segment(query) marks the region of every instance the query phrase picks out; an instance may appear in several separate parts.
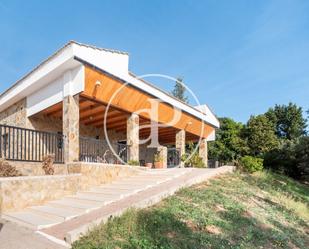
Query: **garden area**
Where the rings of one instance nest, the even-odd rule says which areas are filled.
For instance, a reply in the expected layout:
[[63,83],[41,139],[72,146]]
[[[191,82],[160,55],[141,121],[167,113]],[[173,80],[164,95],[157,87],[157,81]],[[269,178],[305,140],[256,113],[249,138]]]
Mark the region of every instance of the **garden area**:
[[220,177],[204,183],[180,191],[152,207],[140,210],[132,209],[120,217],[110,219],[107,223],[97,227],[72,245],[74,249],[115,248],[143,248],[147,249],[162,248],[212,248],[216,249],[237,248],[309,248],[309,212],[308,208],[309,202],[309,187],[302,184],[285,176],[264,171],[252,174],[236,173]]

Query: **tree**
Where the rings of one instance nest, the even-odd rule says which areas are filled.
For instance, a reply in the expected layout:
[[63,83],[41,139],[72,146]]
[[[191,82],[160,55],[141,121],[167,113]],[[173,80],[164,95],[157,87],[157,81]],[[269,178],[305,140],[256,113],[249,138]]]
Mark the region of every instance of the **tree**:
[[307,181],[309,180],[309,136],[304,136],[296,140],[287,140],[283,143],[281,145],[278,149],[271,151],[265,155],[264,162],[264,166],[273,170],[277,172],[285,174],[296,179],[299,179]]
[[247,124],[246,131],[246,136],[248,140],[248,145],[250,149],[250,154],[254,156],[262,156],[266,153],[278,147],[279,143],[278,138],[277,138],[273,128],[273,123],[264,115],[259,115],[257,116],[251,116]]
[[183,83],[183,78],[178,77],[176,80],[176,82],[174,88],[171,93],[173,96],[186,103],[188,103],[188,99],[187,96],[185,96],[186,89]]
[[287,105],[275,105],[275,107],[268,110],[265,114],[272,123],[276,134],[279,138],[291,140],[296,139],[306,134],[306,120],[303,116],[303,112],[301,107],[298,107],[296,104],[290,103]]
[[237,160],[242,156],[246,154],[248,150],[246,142],[243,138],[243,134],[244,126],[242,123],[236,122],[230,118],[219,118],[220,124],[220,128],[216,132],[216,140],[209,143],[209,158],[213,159],[218,160],[225,163]]

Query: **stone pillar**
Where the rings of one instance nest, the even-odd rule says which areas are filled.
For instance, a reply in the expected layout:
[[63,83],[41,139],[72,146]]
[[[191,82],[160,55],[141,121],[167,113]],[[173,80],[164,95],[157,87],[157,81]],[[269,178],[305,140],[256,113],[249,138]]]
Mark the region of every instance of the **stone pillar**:
[[139,117],[137,114],[133,113],[132,113],[130,117],[127,120],[127,144],[129,147],[128,160],[132,160],[139,161]]
[[68,95],[70,96],[65,97],[63,101],[63,133],[65,137],[64,138],[64,159],[65,163],[71,163],[69,162],[79,161],[79,95],[73,96]]
[[208,152],[207,139],[205,138],[203,138],[200,143],[199,148],[199,155],[202,159],[205,165],[205,167],[208,167]]
[[167,147],[165,146],[159,146],[157,149],[157,154],[158,152],[161,159],[162,157],[163,168],[167,168]]
[[[182,157],[185,153],[185,139],[186,135],[185,130],[181,130],[176,133],[176,141],[175,146],[178,151],[179,149],[180,155],[180,159],[182,158]],[[184,162],[183,162],[180,160],[180,165],[178,166],[183,167],[184,167]]]

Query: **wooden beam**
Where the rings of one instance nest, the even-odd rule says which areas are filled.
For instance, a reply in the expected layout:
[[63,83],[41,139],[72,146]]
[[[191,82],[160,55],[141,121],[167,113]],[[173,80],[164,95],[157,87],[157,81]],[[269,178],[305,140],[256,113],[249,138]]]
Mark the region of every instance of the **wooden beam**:
[[[89,66],[85,66],[85,89],[82,95],[95,100],[105,104],[112,102],[111,106],[129,113],[133,113],[143,109],[150,109],[150,104],[148,100],[154,98],[151,93],[147,93],[131,85],[124,85],[125,82],[118,78],[108,74],[98,68],[94,68]],[[200,133],[205,139],[215,128],[209,124],[205,124],[203,128],[203,121],[187,112],[176,110],[168,103],[159,102],[158,107],[158,117],[156,121],[163,124],[167,124],[174,118],[175,112],[181,117],[173,126],[178,129],[183,129],[196,135],[200,136]],[[141,113],[139,117],[150,119],[149,113]],[[102,83],[100,87],[96,87],[95,84],[98,80]],[[117,90],[120,90],[117,95],[113,97],[111,102],[111,98]]]

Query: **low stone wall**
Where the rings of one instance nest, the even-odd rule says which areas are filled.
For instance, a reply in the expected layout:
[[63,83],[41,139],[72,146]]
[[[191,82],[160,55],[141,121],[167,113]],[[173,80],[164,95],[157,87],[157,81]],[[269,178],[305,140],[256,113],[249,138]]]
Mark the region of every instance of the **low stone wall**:
[[[18,211],[30,206],[41,205],[48,201],[58,199],[70,195],[75,194],[77,191],[86,190],[92,187],[108,183],[120,178],[124,178],[138,174],[145,168],[143,167],[120,165],[101,164],[91,163],[73,163],[64,168],[68,171],[66,175],[38,176],[6,177],[0,178],[0,212],[13,211]],[[22,166],[23,168],[30,163],[24,163]],[[60,172],[63,169],[59,169]]]
[[64,196],[73,194],[77,192],[80,188],[80,180],[81,174],[73,174],[71,175],[64,175],[42,176],[30,176],[14,177],[0,178],[0,212],[4,212],[9,210],[14,211],[20,210],[26,207],[34,205],[40,205],[47,201],[48,201],[60,198]]
[[[24,176],[42,176],[46,174],[42,168],[42,162],[34,162],[14,161],[7,161],[11,164],[9,165],[15,166],[17,170],[19,170],[22,174]],[[66,164],[54,164],[55,171],[55,175],[63,175],[68,173]]]
[[104,184],[109,183],[119,178],[123,178],[135,175],[139,173],[141,169],[145,169],[144,167],[140,167],[124,165],[111,164],[91,163],[84,163],[78,162],[76,163],[68,164],[68,174],[77,173],[81,173],[81,188],[84,190],[92,186],[96,186]]

